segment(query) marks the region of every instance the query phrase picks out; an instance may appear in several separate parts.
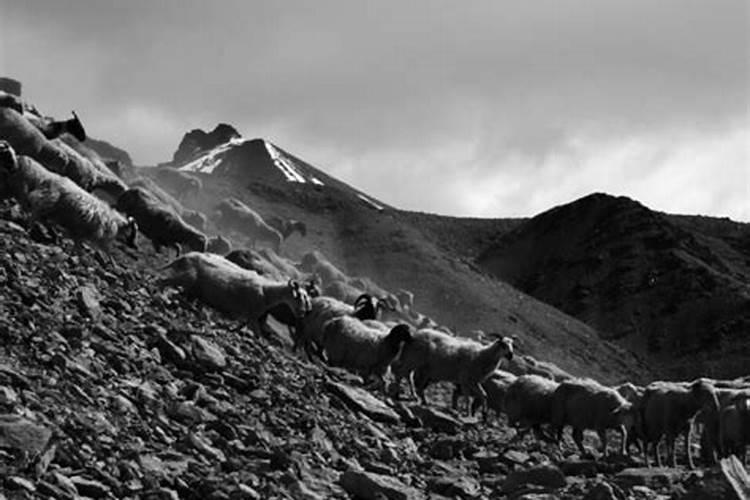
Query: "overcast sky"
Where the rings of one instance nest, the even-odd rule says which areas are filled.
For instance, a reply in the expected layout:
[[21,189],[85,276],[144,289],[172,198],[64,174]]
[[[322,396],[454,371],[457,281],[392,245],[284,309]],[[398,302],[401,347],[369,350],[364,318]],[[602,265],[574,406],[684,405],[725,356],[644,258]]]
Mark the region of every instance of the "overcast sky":
[[597,190],[630,196],[656,209],[680,213],[703,213],[750,221],[750,21],[747,0],[653,0],[323,1],[155,1],[0,0],[0,74],[23,80],[25,96],[47,114],[66,116],[76,108],[91,134],[127,149],[140,165],[169,160],[183,134],[191,128],[211,129],[219,122],[231,123],[247,137],[264,137],[335,176],[395,206],[454,215],[528,216]]

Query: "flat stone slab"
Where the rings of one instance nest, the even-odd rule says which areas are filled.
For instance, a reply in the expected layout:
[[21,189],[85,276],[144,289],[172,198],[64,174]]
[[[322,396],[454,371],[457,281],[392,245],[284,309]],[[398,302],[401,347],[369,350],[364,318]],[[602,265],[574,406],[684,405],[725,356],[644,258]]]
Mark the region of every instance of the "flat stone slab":
[[364,389],[357,388],[344,384],[329,381],[326,385],[327,389],[342,400],[347,406],[356,411],[359,411],[376,421],[387,423],[397,423],[400,419],[398,414],[383,402]]

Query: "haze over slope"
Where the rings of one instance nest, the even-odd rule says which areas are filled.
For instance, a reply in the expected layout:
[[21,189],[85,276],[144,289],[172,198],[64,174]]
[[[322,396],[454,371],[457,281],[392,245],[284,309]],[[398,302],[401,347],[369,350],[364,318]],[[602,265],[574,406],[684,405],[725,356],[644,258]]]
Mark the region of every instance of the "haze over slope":
[[264,215],[276,215],[305,221],[308,226],[308,238],[291,240],[285,250],[296,259],[312,249],[318,249],[352,276],[369,276],[388,290],[409,289],[415,293],[415,308],[463,334],[476,329],[519,335],[522,350],[539,358],[551,360],[576,374],[594,376],[613,382],[626,378],[642,379],[651,376],[650,370],[620,349],[599,340],[595,331],[581,322],[529,296],[481,271],[470,259],[496,234],[516,225],[519,221],[448,218],[405,212],[392,208],[337,180],[266,140],[233,138],[229,142],[197,152],[180,167],[200,174],[204,181],[204,192],[196,207],[210,214],[217,200],[230,196],[239,197]]

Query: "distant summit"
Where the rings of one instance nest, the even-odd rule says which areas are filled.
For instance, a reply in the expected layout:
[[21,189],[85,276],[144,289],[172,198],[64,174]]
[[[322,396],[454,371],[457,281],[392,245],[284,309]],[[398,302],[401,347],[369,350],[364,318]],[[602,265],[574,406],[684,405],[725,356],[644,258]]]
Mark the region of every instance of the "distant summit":
[[[301,187],[305,186],[313,188],[324,189],[332,188],[358,200],[373,209],[381,210],[387,207],[385,204],[333,177],[268,141],[260,138],[248,139],[233,134],[223,136],[230,138],[208,150],[201,150],[193,156],[191,160],[177,165],[180,170],[231,178],[245,186],[247,183],[260,184],[284,189],[291,184]],[[191,131],[185,137],[180,145],[181,149],[195,131]],[[219,130],[220,125],[212,134]]]
[[201,154],[229,141],[233,139],[240,138],[241,134],[232,126],[224,123],[220,123],[210,132],[206,132],[201,129],[194,129],[185,134],[173,156],[172,164],[181,165],[195,158]]

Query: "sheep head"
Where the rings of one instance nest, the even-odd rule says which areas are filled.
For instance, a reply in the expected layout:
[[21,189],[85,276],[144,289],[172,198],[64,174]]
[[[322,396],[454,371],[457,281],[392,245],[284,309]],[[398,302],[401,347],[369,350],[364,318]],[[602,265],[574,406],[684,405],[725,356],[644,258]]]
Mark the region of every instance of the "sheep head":
[[695,401],[699,407],[708,409],[711,411],[719,412],[720,406],[716,392],[716,391],[712,383],[704,379],[698,379],[690,384],[690,391]]
[[127,246],[134,249],[138,249],[137,242],[138,227],[137,223],[133,217],[127,217],[127,223],[118,229],[117,235],[117,239],[124,242]]
[[378,309],[378,303],[377,299],[366,293],[363,293],[354,302],[355,315],[359,320],[372,319],[377,319]]
[[497,339],[492,344],[493,350],[499,350],[504,352],[503,357],[508,360],[513,360],[514,349],[513,338],[505,336],[501,336],[498,334],[489,334]]
[[68,132],[75,137],[78,141],[82,142],[86,140],[86,133],[84,128],[82,124],[75,111],[72,111],[73,118],[66,122],[66,128]]
[[291,297],[294,305],[293,309],[296,317],[301,318],[310,312],[312,308],[310,298],[306,290],[300,286],[298,282],[290,279],[288,283],[288,287],[291,293]]
[[309,297],[312,298],[320,296],[321,292],[320,288],[317,282],[313,279],[311,279],[306,282],[305,286],[305,290],[307,291]]
[[613,414],[617,425],[622,425],[627,429],[631,429],[636,426],[638,413],[635,406],[631,403],[628,402],[621,405],[621,406],[614,410]]
[[0,165],[5,169],[9,171],[14,171],[17,167],[17,159],[16,154],[12,146],[6,141],[0,139]]

